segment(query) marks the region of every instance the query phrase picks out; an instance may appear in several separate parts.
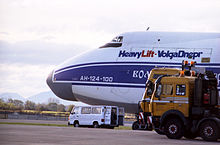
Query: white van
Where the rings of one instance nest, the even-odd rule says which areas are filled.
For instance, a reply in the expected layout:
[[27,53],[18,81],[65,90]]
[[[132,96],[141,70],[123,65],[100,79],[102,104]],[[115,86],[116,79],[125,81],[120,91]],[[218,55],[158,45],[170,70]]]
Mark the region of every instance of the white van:
[[95,128],[101,127],[105,127],[112,128],[117,127],[124,124],[124,108],[115,106],[75,106],[72,110],[70,115],[68,119],[68,125],[74,125],[75,127],[84,126],[92,126]]

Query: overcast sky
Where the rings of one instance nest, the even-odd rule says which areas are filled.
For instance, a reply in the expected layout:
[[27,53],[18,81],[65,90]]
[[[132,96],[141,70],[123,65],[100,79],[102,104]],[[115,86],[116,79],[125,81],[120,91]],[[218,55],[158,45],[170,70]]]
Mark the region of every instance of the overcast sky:
[[47,76],[54,66],[71,57],[88,49],[96,48],[111,40],[114,36],[123,32],[134,31],[143,31],[150,26],[150,31],[173,31],[196,32],[220,32],[220,0],[184,0],[180,1],[176,0],[136,0],[134,1],[124,0],[38,0],[0,0],[0,89],[0,93],[7,92],[14,92],[26,97],[36,94],[43,91],[50,91],[46,84],[46,80]]

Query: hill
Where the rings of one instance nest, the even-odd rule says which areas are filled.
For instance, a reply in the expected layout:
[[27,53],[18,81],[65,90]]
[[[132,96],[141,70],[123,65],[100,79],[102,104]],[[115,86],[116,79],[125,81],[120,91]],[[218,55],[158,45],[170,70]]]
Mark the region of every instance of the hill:
[[68,101],[61,99],[52,93],[53,92],[47,91],[49,92],[42,92],[38,94],[37,94],[29,97],[26,99],[36,103],[45,103],[47,104],[49,99],[53,99],[57,100],[60,104],[68,105],[73,104],[73,101]]
[[31,96],[27,98],[25,98],[17,93],[2,93],[0,94],[0,98],[4,100],[5,101],[6,101],[11,98],[11,99],[15,99],[20,100],[24,102],[28,100],[33,102],[37,104],[38,103],[43,103],[47,104],[49,99],[52,99],[57,101],[61,104],[66,105],[72,105],[70,104],[77,105],[87,105],[81,102],[73,101],[68,101],[61,99],[52,93],[53,92],[47,91],[49,92],[42,92],[35,95]]
[[20,100],[24,102],[26,101],[26,98],[23,97],[17,93],[1,93],[0,96],[0,98],[4,100],[5,101],[9,100],[7,99],[11,99],[16,100],[14,99],[19,100]]

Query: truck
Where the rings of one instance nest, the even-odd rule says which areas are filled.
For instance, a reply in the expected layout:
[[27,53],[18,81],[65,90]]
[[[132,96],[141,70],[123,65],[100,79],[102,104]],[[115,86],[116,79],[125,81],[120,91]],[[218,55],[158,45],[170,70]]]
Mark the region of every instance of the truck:
[[[157,67],[151,70],[146,83],[146,87],[145,91],[143,95],[142,102],[141,100],[138,104],[138,110],[136,115],[137,121],[133,122],[132,127],[133,130],[151,130],[149,126],[150,125],[146,123],[148,122],[144,118],[144,116],[150,116],[149,107],[150,103],[150,99],[152,95],[154,90],[154,86],[155,82],[159,76],[164,75],[179,75],[179,74],[181,70],[180,68],[168,68],[162,67],[164,68],[157,68]],[[141,105],[142,103],[142,107]],[[159,130],[158,131],[159,133]]]
[[220,137],[220,108],[218,103],[219,97],[217,86],[217,80],[213,72],[209,71],[206,71],[202,73],[198,72],[192,71],[193,66],[194,68],[195,63],[188,64],[188,62],[184,62],[182,66],[182,70],[176,75],[167,74],[158,76],[152,83],[152,85],[147,85],[144,96],[140,103],[140,107],[143,115],[139,119],[140,124],[144,124],[144,128],[147,130],[152,130],[154,129],[157,133],[166,135],[169,139],[179,139],[184,137],[192,139],[199,136],[208,141],[217,141]]
[[74,125],[74,127],[85,126],[91,126],[95,128],[104,127],[114,129],[112,128],[117,127],[124,124],[124,109],[123,107],[113,106],[106,106],[102,105],[104,106],[75,106],[72,110],[68,119],[68,125]]

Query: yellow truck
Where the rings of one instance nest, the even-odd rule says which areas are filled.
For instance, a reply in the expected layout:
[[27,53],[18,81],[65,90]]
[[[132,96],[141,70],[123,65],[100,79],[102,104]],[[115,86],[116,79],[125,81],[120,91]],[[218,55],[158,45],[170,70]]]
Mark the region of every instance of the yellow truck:
[[[139,106],[138,110],[139,110],[137,114],[136,113],[137,120],[132,125],[132,129],[135,130],[152,130],[150,126],[152,125],[147,124],[146,117],[144,119],[144,116],[150,116],[149,111],[149,106],[151,97],[153,93],[154,89],[155,82],[159,76],[166,75],[179,75],[179,74],[181,70],[180,68],[167,68],[163,67],[165,68],[155,68],[151,70],[146,83],[146,88],[141,102],[139,102],[138,106]],[[157,130],[155,130],[159,133],[161,131]]]
[[188,63],[184,63],[181,71],[179,71],[179,74],[166,74],[166,73],[156,77],[155,76],[156,80],[153,80],[151,86],[155,86],[151,90],[147,91],[150,87],[147,85],[142,101],[140,102],[140,106],[142,110],[143,115],[142,122],[147,130],[155,130],[161,134],[165,134],[168,138],[175,139],[179,139],[183,136],[187,138],[194,138],[200,136],[207,141],[215,141],[220,138],[220,109],[218,105],[219,94],[217,88],[217,80],[213,72],[207,71],[204,73],[196,73],[191,70],[192,65],[188,65]]

